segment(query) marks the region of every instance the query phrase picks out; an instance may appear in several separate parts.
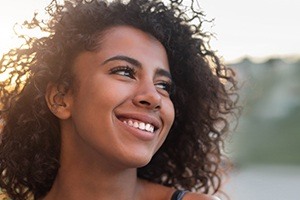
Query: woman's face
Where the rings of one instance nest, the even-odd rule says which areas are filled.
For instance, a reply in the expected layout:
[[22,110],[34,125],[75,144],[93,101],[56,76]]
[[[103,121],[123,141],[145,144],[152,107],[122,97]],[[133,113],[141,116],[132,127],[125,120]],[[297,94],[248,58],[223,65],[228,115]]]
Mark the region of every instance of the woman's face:
[[[169,92],[171,81],[168,59],[164,48],[161,43],[154,38],[142,31],[128,26],[117,26],[119,27],[110,28],[101,39],[100,49],[96,52],[85,52],[80,54],[75,60],[74,64],[75,84],[78,88],[71,94],[70,107],[70,116],[66,126],[62,123],[66,128],[62,127],[62,134],[65,134],[68,141],[62,141],[64,145],[69,145],[68,149],[74,149],[71,151],[80,151],[80,155],[86,158],[98,159],[106,162],[134,167],[142,166],[148,163],[154,154],[163,143],[169,131],[174,120],[174,108],[169,96]],[[69,131],[64,133],[64,129]]]

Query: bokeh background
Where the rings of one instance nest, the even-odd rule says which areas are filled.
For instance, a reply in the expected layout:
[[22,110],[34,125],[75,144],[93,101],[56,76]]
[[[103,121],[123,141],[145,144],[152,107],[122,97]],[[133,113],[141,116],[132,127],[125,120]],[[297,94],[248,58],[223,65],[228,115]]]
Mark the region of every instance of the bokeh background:
[[237,129],[228,140],[227,153],[232,159],[235,167],[225,187],[232,200],[293,200],[300,199],[300,64],[300,28],[299,24],[300,16],[300,0],[266,0],[262,1],[258,0],[245,1],[235,0],[220,1],[214,0],[198,1],[209,18],[215,18],[213,27],[209,27],[216,33],[216,39],[212,41],[212,47],[218,50],[219,55],[223,56],[225,63],[235,69],[240,83],[240,91],[241,103],[244,109]]
[[[225,1],[217,0],[197,0],[196,4],[206,15],[207,19],[214,20],[210,23],[204,23],[205,29],[215,34],[210,43],[212,47],[227,65],[235,69],[240,83],[240,97],[244,110],[239,122],[239,127],[228,137],[226,153],[233,160],[234,168],[224,189],[233,200],[293,200],[300,199],[300,70],[300,0],[294,0],[243,0],[229,0]],[[20,41],[14,34],[13,27],[16,22],[21,24],[25,19],[30,19],[35,11],[43,13],[43,9],[51,0],[13,0],[0,4],[0,55],[11,48],[19,46]],[[15,26],[15,30],[22,31],[19,27]]]

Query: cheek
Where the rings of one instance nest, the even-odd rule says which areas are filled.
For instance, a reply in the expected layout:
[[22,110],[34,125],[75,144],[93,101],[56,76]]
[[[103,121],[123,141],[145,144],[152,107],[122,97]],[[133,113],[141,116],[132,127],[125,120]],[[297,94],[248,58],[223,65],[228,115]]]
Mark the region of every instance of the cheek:
[[102,110],[105,111],[112,111],[119,106],[123,104],[130,99],[131,95],[131,92],[133,89],[125,85],[120,84],[116,83],[112,83],[108,85],[105,85],[107,86],[101,88],[101,90],[96,88],[95,94],[97,92],[98,99],[97,97],[96,99],[96,95],[93,97],[97,102],[98,105],[101,106]]
[[116,104],[127,96],[130,89],[127,85],[121,84],[119,82],[113,81],[104,76],[98,76],[86,82],[86,84],[82,85],[81,90],[79,96],[79,98],[83,99],[83,101],[92,102],[105,106],[106,105],[110,107],[114,104]]

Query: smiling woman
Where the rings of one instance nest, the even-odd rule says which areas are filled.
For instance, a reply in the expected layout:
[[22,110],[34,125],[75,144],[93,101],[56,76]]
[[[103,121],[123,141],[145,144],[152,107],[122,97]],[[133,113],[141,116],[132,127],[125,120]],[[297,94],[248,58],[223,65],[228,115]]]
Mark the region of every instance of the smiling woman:
[[[221,64],[217,56],[206,46],[207,36],[201,30],[202,15],[191,4],[189,15],[185,14],[187,7],[174,0],[165,5],[159,1],[134,0],[123,2],[119,1],[108,3],[101,1],[65,1],[63,5],[54,0],[47,8],[52,19],[47,23],[36,18],[24,25],[29,29],[39,27],[49,35],[39,38],[26,37],[26,45],[8,52],[1,60],[1,72],[10,71],[11,76],[1,82],[0,117],[3,122],[0,146],[0,186],[9,197],[19,200],[32,199],[52,200],[57,199],[127,199],[146,200],[151,199],[176,200],[205,200],[216,199],[209,194],[220,193],[223,167],[226,162],[221,150],[228,128],[227,116],[234,115],[239,110],[236,104],[236,85],[233,72]],[[195,18],[199,19],[200,24],[189,24]]]

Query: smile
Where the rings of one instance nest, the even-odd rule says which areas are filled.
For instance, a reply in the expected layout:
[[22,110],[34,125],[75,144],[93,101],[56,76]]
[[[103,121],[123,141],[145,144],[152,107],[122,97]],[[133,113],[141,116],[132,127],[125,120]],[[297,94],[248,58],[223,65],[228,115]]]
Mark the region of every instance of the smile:
[[138,129],[152,133],[154,133],[154,131],[155,127],[151,124],[139,121],[133,120],[123,120],[123,123],[127,124],[128,126],[133,127],[137,129]]

